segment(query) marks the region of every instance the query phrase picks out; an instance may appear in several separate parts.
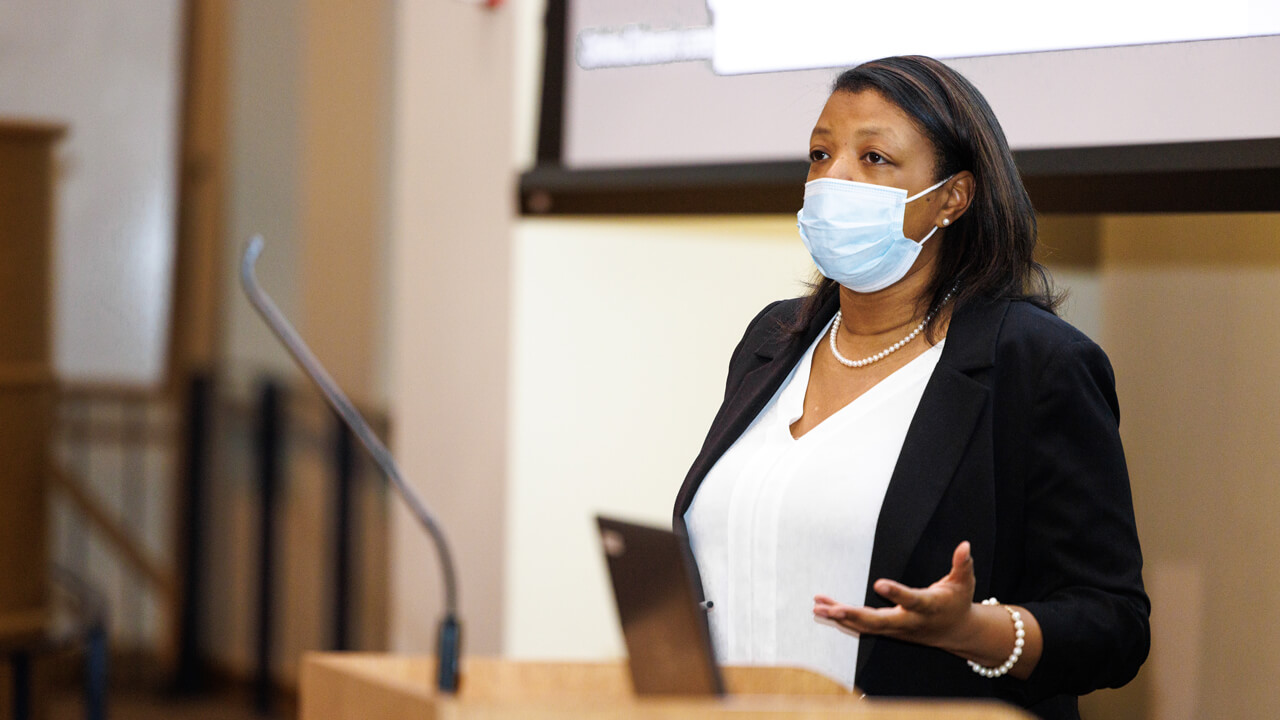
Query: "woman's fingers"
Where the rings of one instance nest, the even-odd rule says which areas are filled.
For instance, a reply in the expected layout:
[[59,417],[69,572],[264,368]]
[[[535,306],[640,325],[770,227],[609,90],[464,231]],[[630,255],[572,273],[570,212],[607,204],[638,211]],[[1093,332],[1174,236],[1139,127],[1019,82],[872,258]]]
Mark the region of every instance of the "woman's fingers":
[[876,608],[846,605],[823,597],[827,602],[818,602],[816,597],[813,612],[815,616],[835,620],[848,627],[859,631],[872,632],[876,630],[892,627],[908,619],[901,607]]
[[880,579],[874,585],[875,591],[883,597],[906,610],[918,612],[924,612],[928,610],[929,604],[928,590],[917,590],[888,579]]
[[833,611],[838,615],[826,615],[845,628],[858,633],[892,636],[898,636],[909,633],[914,623],[909,614],[905,613],[899,608],[879,608],[840,606]]
[[819,595],[815,597],[815,602],[813,611],[816,616],[837,620],[843,618],[847,610],[853,609],[852,607],[840,603],[828,597]]
[[814,596],[814,614],[823,617],[835,618],[841,615],[838,611],[841,605],[833,599],[829,597],[821,595]]
[[844,613],[842,609],[837,607],[823,606],[815,606],[813,613],[817,617],[835,620],[840,620],[844,618]]
[[954,549],[952,567],[948,577],[954,580],[964,582],[973,582],[974,578],[973,562],[970,543],[967,541],[963,541]]

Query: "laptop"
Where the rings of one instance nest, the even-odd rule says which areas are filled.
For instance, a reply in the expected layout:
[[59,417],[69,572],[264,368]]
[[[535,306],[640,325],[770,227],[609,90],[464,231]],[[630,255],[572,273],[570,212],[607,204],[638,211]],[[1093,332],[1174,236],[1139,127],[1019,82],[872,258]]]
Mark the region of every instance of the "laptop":
[[639,695],[723,695],[723,683],[714,656],[706,613],[699,603],[700,591],[692,557],[686,544],[673,531],[634,524],[613,518],[597,516],[597,521],[628,653],[630,671],[634,690]]

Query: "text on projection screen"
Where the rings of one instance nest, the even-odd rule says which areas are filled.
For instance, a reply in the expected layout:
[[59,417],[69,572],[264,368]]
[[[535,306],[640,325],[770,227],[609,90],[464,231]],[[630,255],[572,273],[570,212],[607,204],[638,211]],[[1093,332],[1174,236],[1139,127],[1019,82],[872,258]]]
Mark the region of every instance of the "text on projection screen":
[[[943,58],[975,82],[993,104],[1015,149],[1280,136],[1280,103],[1264,98],[1258,110],[1238,106],[1226,126],[1209,108],[1230,109],[1242,96],[1261,97],[1245,76],[1275,66],[1280,37],[1280,0],[1217,0],[1213,3],[1172,0],[1081,0],[1067,5],[1005,0],[976,0],[963,4],[933,0],[889,4],[830,0],[673,0],[644,6],[618,0],[575,0],[570,21],[574,58],[570,81],[566,164],[579,166],[781,159],[796,156],[795,138],[782,145],[777,131],[806,134],[834,74],[829,70],[888,55],[922,54]],[[643,67],[662,74],[652,97],[627,85],[630,96],[614,109],[574,109],[575,93],[584,102],[620,79],[590,78],[598,69]],[[647,109],[667,104],[685,109],[682,129],[694,137],[645,150],[644,127],[670,141],[662,120],[629,111],[626,101]],[[1186,71],[1207,65],[1239,69],[1216,87],[1197,88],[1203,95],[1188,114]],[[578,142],[575,134],[598,122],[612,123],[620,133],[633,123],[641,132],[622,141],[600,138],[614,149]],[[749,117],[726,138],[703,140],[689,123],[715,122],[720,111],[725,119]],[[1118,101],[1077,121],[1068,110],[1107,97],[1110,88]],[[776,98],[788,106],[761,112],[736,95]],[[1090,48],[1112,50],[1026,54]],[[638,140],[640,152],[624,149]],[[765,133],[749,134],[759,124]]]

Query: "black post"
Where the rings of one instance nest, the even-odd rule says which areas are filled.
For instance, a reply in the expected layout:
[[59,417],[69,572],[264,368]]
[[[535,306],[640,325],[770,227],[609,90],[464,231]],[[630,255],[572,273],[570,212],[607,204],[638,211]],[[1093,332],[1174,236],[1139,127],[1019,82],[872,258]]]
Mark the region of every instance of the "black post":
[[259,529],[260,544],[256,655],[256,672],[254,686],[254,707],[259,714],[270,714],[272,694],[271,657],[273,630],[273,584],[275,549],[275,531],[276,499],[280,476],[280,460],[284,425],[281,410],[281,387],[274,380],[264,380],[260,387],[257,410],[256,451],[260,504]]
[[202,690],[205,680],[201,642],[202,599],[204,594],[203,550],[204,534],[203,512],[208,474],[207,455],[210,407],[212,399],[212,380],[207,374],[195,373],[189,379],[186,403],[186,419],[183,460],[185,468],[182,492],[182,533],[181,548],[182,568],[181,603],[178,620],[178,645],[173,689],[180,693],[193,693]]
[[31,657],[29,653],[22,651],[10,655],[11,675],[12,680],[11,697],[12,702],[11,709],[13,720],[31,720],[31,686],[32,682]]
[[350,625],[352,574],[352,551],[354,491],[355,487],[356,459],[354,439],[344,422],[335,414],[333,418],[333,468],[335,476],[334,511],[334,553],[333,646],[336,651],[349,650],[351,646]]
[[568,0],[547,0],[544,20],[544,68],[536,156],[538,165],[556,166],[562,162],[563,136],[568,15]]
[[108,677],[107,636],[104,622],[100,619],[95,619],[87,632],[85,648],[84,669],[85,674],[84,687],[85,716],[86,720],[106,720],[107,684]]

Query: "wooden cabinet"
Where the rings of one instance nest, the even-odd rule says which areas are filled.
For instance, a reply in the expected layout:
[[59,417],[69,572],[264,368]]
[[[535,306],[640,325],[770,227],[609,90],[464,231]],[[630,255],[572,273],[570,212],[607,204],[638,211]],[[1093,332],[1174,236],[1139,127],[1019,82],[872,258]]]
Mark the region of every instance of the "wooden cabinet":
[[53,416],[54,386],[51,352],[53,192],[54,176],[53,147],[64,132],[59,126],[0,120],[0,493],[0,646],[21,644],[42,633],[48,621],[47,485]]

